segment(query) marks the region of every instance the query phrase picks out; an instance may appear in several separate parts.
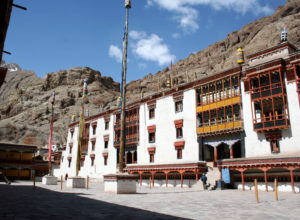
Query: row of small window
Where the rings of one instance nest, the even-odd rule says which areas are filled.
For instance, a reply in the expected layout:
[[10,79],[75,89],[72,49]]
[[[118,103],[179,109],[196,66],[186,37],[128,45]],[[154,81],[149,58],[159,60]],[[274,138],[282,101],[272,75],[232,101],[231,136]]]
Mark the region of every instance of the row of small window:
[[[108,157],[106,155],[104,158],[104,166],[107,166]],[[94,166],[94,163],[95,157],[91,157],[91,166]],[[84,165],[84,161],[86,160],[82,159],[81,158],[80,165],[82,168]],[[68,166],[70,169],[71,165],[72,159],[68,159]]]
[[[97,124],[93,125],[92,126],[92,134],[95,135],[96,135],[96,132]],[[105,130],[108,130],[109,128],[109,121],[105,121],[105,127],[104,125]]]
[[240,104],[236,104],[232,106],[228,106],[208,111],[198,113],[197,116],[197,127],[209,126],[214,125],[225,123],[229,123],[229,122],[241,120],[240,108]]
[[[178,100],[180,101],[176,101],[175,104],[175,113],[180,112],[184,111],[183,110],[183,105],[182,100]],[[149,119],[151,119],[155,117],[155,108],[150,108],[149,111]]]
[[[108,141],[104,141],[104,149],[107,149],[108,147]],[[95,143],[96,142],[92,141],[92,151],[96,150],[95,149]],[[73,153],[72,152],[72,150],[73,146],[69,146],[69,154]]]
[[[86,123],[85,131],[86,131],[84,135],[84,136],[88,136],[89,134],[89,126],[91,125],[87,124]],[[97,124],[93,124],[95,125],[92,125],[92,134],[95,135],[96,135]],[[105,121],[105,130],[108,130],[109,128],[109,121]],[[74,130],[71,130],[70,133],[71,138],[73,138]]]
[[[154,163],[154,157],[155,153],[151,152],[149,152],[149,161],[150,163]],[[176,149],[177,153],[177,159],[182,159],[182,149],[180,148],[181,149]]]
[[258,88],[261,87],[269,86],[269,85],[281,83],[283,78],[283,74],[281,74],[277,71],[273,71],[275,72],[269,72],[264,74],[260,74],[250,79],[250,84],[252,89]]
[[[149,132],[148,139],[149,143],[155,143],[155,132]],[[181,126],[180,128],[176,128],[176,138],[182,138],[183,136],[183,130]]]
[[226,99],[236,96],[240,95],[240,91],[239,78],[238,76],[233,76],[228,78],[219,80],[202,86],[196,89],[197,105],[197,106],[204,105]]

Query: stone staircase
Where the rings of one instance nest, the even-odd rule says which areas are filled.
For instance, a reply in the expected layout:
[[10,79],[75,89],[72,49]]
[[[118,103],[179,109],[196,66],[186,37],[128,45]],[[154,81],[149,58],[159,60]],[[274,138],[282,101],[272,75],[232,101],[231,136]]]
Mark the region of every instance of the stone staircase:
[[204,189],[202,181],[199,179],[197,183],[192,186],[192,188],[196,190],[203,191]]
[[216,167],[212,167],[208,166],[208,172],[206,173],[208,190],[214,190],[216,187],[217,181],[220,180],[220,173],[218,168]]
[[[208,166],[208,172],[206,173],[207,181],[207,190],[212,190],[216,189],[216,185],[218,180],[220,180],[220,173],[218,169],[219,168],[213,167]],[[191,188],[193,188],[200,191],[204,190],[202,182],[200,178],[199,181]]]

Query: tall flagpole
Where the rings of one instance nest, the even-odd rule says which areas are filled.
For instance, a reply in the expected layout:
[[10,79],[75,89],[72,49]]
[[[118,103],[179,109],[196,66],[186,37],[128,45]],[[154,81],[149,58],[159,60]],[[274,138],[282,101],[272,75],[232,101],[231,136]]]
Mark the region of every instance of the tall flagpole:
[[88,90],[87,87],[87,83],[88,79],[84,79],[83,92],[82,100],[81,105],[80,121],[79,123],[78,140],[77,156],[76,165],[76,175],[77,177],[81,166],[80,161],[81,163],[81,155],[82,147],[82,143],[84,128],[84,104],[87,100],[87,94]]
[[50,130],[48,144],[48,155],[49,171],[49,175],[52,175],[51,168],[52,149],[52,135],[53,131],[54,115],[54,109],[53,105],[54,107],[55,97],[55,93],[54,90],[52,94],[51,107],[51,113],[50,126]]
[[123,72],[122,72],[121,93],[121,116],[120,120],[121,120],[120,137],[120,141],[119,162],[119,172],[123,173],[124,164],[123,159],[125,144],[125,116],[126,96],[126,82],[127,62],[127,56],[128,36],[128,24],[129,10],[131,7],[131,1],[129,0],[125,0],[126,16],[125,30],[123,46],[123,61],[122,68]]

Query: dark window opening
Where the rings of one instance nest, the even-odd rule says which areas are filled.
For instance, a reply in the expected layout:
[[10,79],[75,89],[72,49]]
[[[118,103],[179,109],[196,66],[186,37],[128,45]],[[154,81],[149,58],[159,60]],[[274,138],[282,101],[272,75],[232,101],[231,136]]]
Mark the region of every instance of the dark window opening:
[[149,143],[154,143],[155,141],[155,132],[151,133],[149,133]]
[[85,166],[84,165],[84,159],[81,159],[80,164],[81,167]]
[[296,65],[296,76],[299,80],[300,78],[300,65]]
[[257,88],[259,87],[259,83],[258,78],[251,78],[250,82],[251,86],[252,89]]
[[108,130],[109,128],[109,121],[105,121],[105,130]]
[[275,71],[276,72],[272,72],[271,75],[271,82],[272,84],[276,83],[280,83],[280,77],[279,72]]
[[198,113],[197,116],[197,127],[202,127],[203,126],[202,113]]
[[152,152],[150,155],[150,161],[149,159],[150,163],[152,163],[154,162],[154,154]]
[[260,84],[261,88],[263,86],[265,86],[270,84],[269,78],[269,74],[265,74],[267,75],[261,75],[260,78]]
[[217,120],[216,111],[217,110],[214,110],[210,111],[210,117],[211,123],[210,124],[212,125],[216,125],[217,123],[216,118]]
[[236,121],[241,119],[240,110],[240,105],[237,104],[233,106],[234,120],[235,121]]
[[177,149],[177,159],[182,159],[182,149]]
[[203,117],[204,119],[203,118],[204,124],[204,126],[210,126],[209,115],[209,111],[207,111],[203,113]]
[[183,136],[182,127],[178,128],[176,128],[176,138],[182,138]]
[[178,112],[182,112],[183,110],[182,100],[175,102],[175,111]]
[[232,106],[227,106],[225,109],[226,121],[228,122],[232,122],[233,115],[232,114]]
[[150,109],[149,110],[149,119],[151,119],[155,117],[155,112],[154,108]]
[[220,108],[219,110],[218,108],[218,122],[219,124],[223,124],[225,122],[224,113],[224,108]]
[[92,132],[94,136],[96,133],[96,131],[97,125],[93,125],[92,128]]
[[196,91],[196,95],[197,101],[196,99],[197,103],[197,106],[200,106],[202,104],[201,99],[202,99],[201,96],[201,88],[197,88]]
[[107,149],[108,147],[108,141],[104,141],[104,149]]
[[279,141],[277,140],[272,140],[270,141],[271,147],[271,152],[274,153],[279,153],[280,152],[279,147]]

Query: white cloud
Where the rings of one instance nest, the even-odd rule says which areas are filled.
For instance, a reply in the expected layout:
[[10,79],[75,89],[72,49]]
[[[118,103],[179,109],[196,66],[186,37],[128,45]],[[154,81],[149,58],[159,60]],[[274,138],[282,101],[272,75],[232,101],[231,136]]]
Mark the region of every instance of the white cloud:
[[178,33],[173,33],[172,36],[175,40],[176,39],[180,38],[180,34]]
[[117,62],[121,63],[122,61],[122,53],[121,49],[114,45],[110,45],[109,50],[109,56],[115,58]]
[[234,12],[244,14],[247,12],[251,12],[255,14],[262,14],[266,15],[272,13],[272,9],[269,6],[260,4],[260,0],[243,0],[245,1],[237,0],[147,0],[147,6],[151,7],[152,6],[158,5],[162,8],[174,13],[175,14],[174,19],[179,23],[181,28],[183,28],[185,32],[191,32],[196,31],[199,27],[197,23],[198,11],[193,7],[197,6],[204,5],[212,7],[215,10],[220,10],[224,9],[236,11]]
[[145,38],[146,36],[146,32],[141,31],[137,31],[133,30],[129,32],[129,37],[133,39],[134,40],[138,40],[142,38]]
[[171,54],[167,45],[163,43],[163,39],[158,36],[159,35],[154,34],[148,35],[144,32],[134,31],[130,31],[129,35],[133,40],[132,48],[133,52],[134,53],[139,57],[147,61],[151,61],[156,62],[161,66],[167,64],[171,62],[171,60],[175,60],[175,55]]
[[138,63],[138,65],[139,69],[143,70],[147,68],[147,64],[145,63]]

